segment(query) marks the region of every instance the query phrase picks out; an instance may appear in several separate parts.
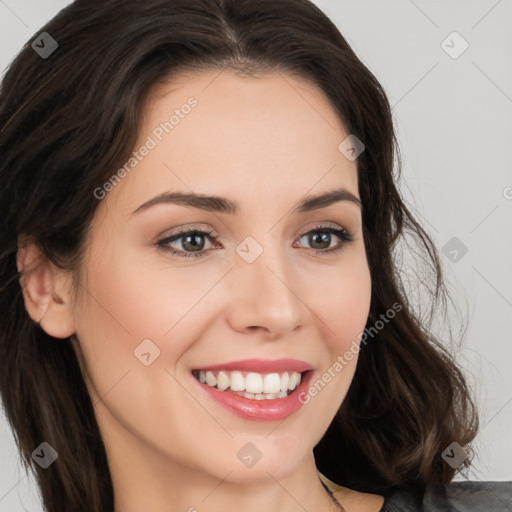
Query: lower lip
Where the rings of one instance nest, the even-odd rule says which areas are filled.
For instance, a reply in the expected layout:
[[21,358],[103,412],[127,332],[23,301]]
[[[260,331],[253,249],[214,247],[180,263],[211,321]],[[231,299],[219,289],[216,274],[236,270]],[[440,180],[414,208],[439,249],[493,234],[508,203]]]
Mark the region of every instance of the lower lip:
[[249,399],[238,395],[229,391],[221,391],[206,384],[202,383],[193,376],[194,381],[215,401],[236,415],[246,420],[272,422],[273,421],[282,421],[296,412],[304,405],[299,399],[301,393],[306,391],[312,376],[313,371],[309,371],[301,375],[301,381],[298,387],[290,394],[286,397],[278,399],[263,400]]

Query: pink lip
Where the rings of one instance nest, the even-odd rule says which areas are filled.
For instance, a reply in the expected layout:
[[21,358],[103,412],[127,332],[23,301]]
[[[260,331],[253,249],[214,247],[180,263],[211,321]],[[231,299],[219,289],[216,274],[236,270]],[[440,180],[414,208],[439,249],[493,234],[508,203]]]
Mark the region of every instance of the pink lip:
[[[304,396],[308,388],[314,371],[309,371],[302,375],[300,384],[293,392],[286,397],[280,399],[262,400],[249,399],[238,395],[229,391],[222,391],[201,382],[192,376],[193,379],[211,399],[239,417],[246,420],[267,422],[278,421],[282,421],[297,411],[304,405],[299,398]],[[208,369],[216,370],[215,366]]]
[[304,361],[293,359],[267,360],[263,359],[248,359],[246,360],[234,361],[220,364],[197,368],[197,370],[209,370],[214,371],[218,370],[235,371],[244,371],[260,373],[279,373],[287,371],[299,372],[300,373],[313,369],[312,365]]

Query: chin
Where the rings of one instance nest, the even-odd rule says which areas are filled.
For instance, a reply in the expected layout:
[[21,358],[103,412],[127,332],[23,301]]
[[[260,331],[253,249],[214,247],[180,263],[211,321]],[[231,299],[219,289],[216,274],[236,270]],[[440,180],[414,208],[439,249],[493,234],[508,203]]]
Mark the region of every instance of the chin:
[[214,471],[217,477],[223,479],[230,473],[228,479],[232,483],[247,484],[265,481],[272,479],[280,481],[295,472],[304,462],[305,457],[309,454],[307,446],[302,450],[292,441],[289,446],[278,446],[278,440],[274,443],[270,441],[272,434],[268,438],[262,437],[246,437],[244,441],[237,439],[236,447],[221,466],[223,470],[219,470],[219,463],[215,464]]

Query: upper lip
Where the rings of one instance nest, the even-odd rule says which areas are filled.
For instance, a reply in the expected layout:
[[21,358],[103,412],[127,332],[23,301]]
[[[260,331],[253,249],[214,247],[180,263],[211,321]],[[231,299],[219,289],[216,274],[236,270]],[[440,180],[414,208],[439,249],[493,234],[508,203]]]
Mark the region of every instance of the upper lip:
[[301,373],[314,368],[311,364],[300,360],[287,358],[285,359],[274,360],[258,359],[250,359],[235,361],[200,367],[196,370],[215,371],[219,370],[236,371],[245,371],[259,373],[279,373],[287,371],[297,372]]

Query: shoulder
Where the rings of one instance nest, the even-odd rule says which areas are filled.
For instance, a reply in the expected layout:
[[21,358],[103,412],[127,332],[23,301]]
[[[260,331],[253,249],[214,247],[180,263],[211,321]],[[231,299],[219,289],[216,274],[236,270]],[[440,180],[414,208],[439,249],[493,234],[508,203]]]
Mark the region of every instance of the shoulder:
[[409,511],[438,512],[503,512],[512,511],[512,482],[496,482],[462,481],[441,485],[431,485],[426,488],[424,495],[416,494],[410,491],[396,490],[387,498],[381,512],[403,512],[405,505]]
[[438,510],[444,505],[447,511],[469,510],[474,511],[499,511],[501,512],[512,511],[512,482],[492,482],[470,481],[463,481],[459,482],[452,482],[443,486],[439,485],[428,487],[423,500],[425,511]]
[[321,479],[334,494],[342,506],[349,510],[368,512],[423,512],[512,512],[512,482],[470,481],[451,482],[447,484],[427,486],[424,494],[414,492],[409,490],[397,489],[387,494],[386,498],[378,495],[358,492],[341,486],[329,480],[324,475],[319,474]]

